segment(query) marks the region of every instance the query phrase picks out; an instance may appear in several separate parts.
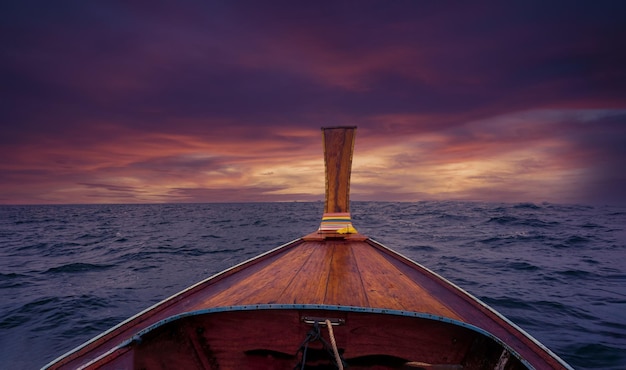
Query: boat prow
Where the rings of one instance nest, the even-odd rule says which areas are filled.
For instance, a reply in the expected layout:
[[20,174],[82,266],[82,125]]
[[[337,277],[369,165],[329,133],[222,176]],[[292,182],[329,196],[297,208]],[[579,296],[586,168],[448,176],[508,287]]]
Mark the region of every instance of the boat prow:
[[435,273],[356,231],[350,218],[349,199],[349,180],[355,127],[323,128],[326,175],[326,203],[320,226],[318,230],[209,278],[147,309],[56,360],[46,367],[54,369],[76,368],[95,369],[163,369],[174,368],[197,369],[320,369],[324,368],[387,369],[571,369],[567,364],[521,329],[477,299]]

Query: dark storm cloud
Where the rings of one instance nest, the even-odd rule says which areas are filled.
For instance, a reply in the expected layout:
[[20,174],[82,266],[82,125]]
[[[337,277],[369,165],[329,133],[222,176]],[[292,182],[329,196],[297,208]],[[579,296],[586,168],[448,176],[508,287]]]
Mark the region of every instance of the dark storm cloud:
[[[6,2],[0,5],[0,109],[0,153],[3,157],[2,172],[11,171],[12,179],[66,162],[64,169],[91,176],[75,183],[108,184],[102,176],[117,182],[134,176],[139,185],[145,179],[191,172],[196,167],[219,165],[196,159],[201,154],[221,159],[230,176],[243,176],[233,163],[246,160],[248,172],[253,163],[244,152],[252,152],[260,172],[272,172],[261,165],[270,166],[291,150],[303,150],[303,158],[317,150],[319,136],[313,133],[320,125],[359,125],[359,144],[365,151],[422,136],[437,135],[437,143],[419,143],[432,148],[430,158],[407,153],[393,163],[409,167],[421,163],[440,164],[462,160],[487,160],[509,149],[541,144],[553,138],[572,141],[559,149],[562,156],[549,164],[577,160],[565,147],[594,152],[580,163],[596,171],[586,186],[588,196],[595,199],[603,182],[618,189],[623,180],[605,160],[623,155],[616,146],[606,146],[600,155],[574,137],[531,123],[507,130],[505,125],[484,126],[476,123],[538,110],[623,110],[626,105],[626,32],[623,27],[626,4],[619,2],[556,4],[540,2],[507,3],[341,2],[296,3],[292,2],[173,2]],[[624,134],[617,126],[604,123],[602,115],[594,141],[599,142]],[[150,141],[158,141],[165,153],[158,153]],[[524,159],[538,168],[548,162]],[[41,175],[38,182],[51,181],[55,175]],[[579,130],[565,121],[563,130]],[[248,184],[250,191],[260,191],[254,184]],[[394,187],[395,195],[407,191]],[[135,176],[122,168],[135,169]],[[481,195],[484,190],[466,190]],[[46,166],[46,158],[57,161]]]

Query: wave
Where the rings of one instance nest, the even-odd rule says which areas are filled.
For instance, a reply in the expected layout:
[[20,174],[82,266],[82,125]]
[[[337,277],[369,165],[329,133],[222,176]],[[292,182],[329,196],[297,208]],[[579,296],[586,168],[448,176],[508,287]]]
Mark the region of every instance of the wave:
[[80,273],[94,271],[104,270],[113,268],[116,266],[109,264],[102,264],[80,263],[71,263],[49,269],[43,273]]

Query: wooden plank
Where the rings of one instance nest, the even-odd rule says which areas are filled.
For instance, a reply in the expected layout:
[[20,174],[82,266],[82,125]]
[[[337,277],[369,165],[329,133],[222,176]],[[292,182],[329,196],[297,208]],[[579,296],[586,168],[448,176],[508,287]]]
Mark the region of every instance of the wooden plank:
[[353,247],[355,259],[365,286],[365,291],[372,307],[406,310],[420,312],[424,312],[456,319],[460,317],[438,299],[431,294],[391,263],[375,249],[366,243],[355,243]]
[[212,307],[249,304],[267,304],[278,303],[277,299],[306,263],[309,258],[316,250],[315,245],[308,243],[303,243],[296,248],[292,249],[276,258],[259,270],[231,284],[225,281],[225,288],[218,293],[207,297],[202,300],[197,302],[192,308],[197,309]]
[[302,266],[298,273],[278,298],[279,303],[296,304],[301,304],[322,303],[324,299],[330,268],[330,261],[332,258],[333,250],[325,243],[317,241],[318,242],[307,242],[314,251],[309,259]]
[[328,280],[326,294],[324,300],[324,304],[335,305],[356,306],[369,307],[368,301],[359,270],[357,266],[353,253],[353,246],[359,242],[335,241],[327,241],[327,243],[333,251]]

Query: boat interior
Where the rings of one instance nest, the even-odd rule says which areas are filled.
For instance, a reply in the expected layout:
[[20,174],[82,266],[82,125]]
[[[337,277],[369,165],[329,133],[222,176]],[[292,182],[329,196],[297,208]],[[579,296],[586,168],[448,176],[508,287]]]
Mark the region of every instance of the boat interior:
[[[409,312],[352,307],[309,305],[253,305],[204,310],[189,313],[168,319],[150,326],[106,356],[93,362],[90,367],[107,368],[159,369],[181,368],[192,369],[244,368],[249,369],[338,369],[338,360],[345,369],[508,369],[512,370],[528,368],[510,348],[480,329],[455,320]],[[335,347],[339,356],[333,355]]]

